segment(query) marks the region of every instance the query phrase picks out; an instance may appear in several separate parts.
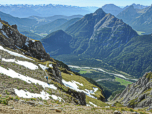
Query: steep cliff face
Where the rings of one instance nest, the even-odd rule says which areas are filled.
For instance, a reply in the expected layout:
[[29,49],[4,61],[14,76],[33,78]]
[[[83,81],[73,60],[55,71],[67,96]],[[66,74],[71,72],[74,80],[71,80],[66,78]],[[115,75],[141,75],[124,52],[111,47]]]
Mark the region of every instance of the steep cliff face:
[[133,108],[143,108],[147,107],[147,111],[148,110],[152,109],[152,72],[148,72],[150,73],[147,73],[142,77],[135,83],[127,86],[127,88],[120,94],[116,95],[114,99],[113,100],[113,101],[117,101],[121,102],[124,106],[127,106]]

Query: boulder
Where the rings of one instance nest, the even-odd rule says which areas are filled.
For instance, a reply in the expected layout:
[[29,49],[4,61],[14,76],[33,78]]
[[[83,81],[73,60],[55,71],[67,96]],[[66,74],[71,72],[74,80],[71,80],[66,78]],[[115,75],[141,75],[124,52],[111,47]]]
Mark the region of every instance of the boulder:
[[30,105],[34,106],[38,105],[36,103],[31,101],[27,101],[26,103]]
[[16,25],[12,25],[12,28],[17,29],[17,25],[15,24]]
[[116,110],[115,110],[113,114],[121,114],[121,112],[120,112]]

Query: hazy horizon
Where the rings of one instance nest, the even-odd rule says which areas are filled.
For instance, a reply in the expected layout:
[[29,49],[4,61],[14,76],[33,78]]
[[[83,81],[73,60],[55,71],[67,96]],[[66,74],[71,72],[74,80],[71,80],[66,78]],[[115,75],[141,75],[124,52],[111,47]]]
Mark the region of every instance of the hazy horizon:
[[95,7],[101,7],[107,4],[115,4],[117,6],[122,7],[133,4],[133,3],[147,6],[150,6],[151,4],[150,0],[133,0],[135,1],[129,0],[123,0],[125,1],[114,0],[116,1],[110,0],[105,1],[101,0],[82,0],[84,1],[76,0],[63,0],[65,1],[61,0],[46,0],[40,1],[42,0],[25,0],[27,1],[23,0],[18,1],[16,0],[4,0],[6,1],[0,0],[1,5],[12,5],[19,4],[38,5],[44,4],[48,5],[46,4],[61,5],[75,6],[84,7],[90,6]]

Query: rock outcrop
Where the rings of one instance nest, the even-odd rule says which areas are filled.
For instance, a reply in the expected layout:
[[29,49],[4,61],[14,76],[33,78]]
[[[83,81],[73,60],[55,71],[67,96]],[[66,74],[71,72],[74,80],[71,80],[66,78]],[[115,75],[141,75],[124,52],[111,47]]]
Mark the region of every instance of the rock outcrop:
[[148,109],[146,110],[148,110],[152,109],[152,72],[148,72],[135,83],[131,84],[130,83],[127,87],[121,94],[117,95],[116,96],[113,100],[114,101],[118,101],[120,102],[125,106],[132,108],[141,108],[148,107]]
[[40,41],[33,40],[19,33],[19,31],[17,29],[17,25],[14,25],[10,26],[7,22],[0,20],[0,26],[1,24],[0,29],[1,29],[0,32],[0,44],[7,47],[14,49],[22,49],[26,50],[26,51],[25,55],[29,55],[30,56],[38,59],[42,59],[49,60],[50,58],[50,57],[46,52],[43,46]]

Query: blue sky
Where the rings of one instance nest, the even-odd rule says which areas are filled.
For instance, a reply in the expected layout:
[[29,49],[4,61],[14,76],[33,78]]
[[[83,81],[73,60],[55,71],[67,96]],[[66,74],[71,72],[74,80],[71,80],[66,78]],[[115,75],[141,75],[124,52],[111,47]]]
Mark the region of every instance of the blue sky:
[[65,5],[80,6],[95,6],[100,7],[106,4],[110,4],[110,3],[114,4],[118,6],[123,6],[130,5],[134,3],[139,4],[146,5],[150,6],[152,4],[152,0],[0,0],[0,4],[60,4]]

